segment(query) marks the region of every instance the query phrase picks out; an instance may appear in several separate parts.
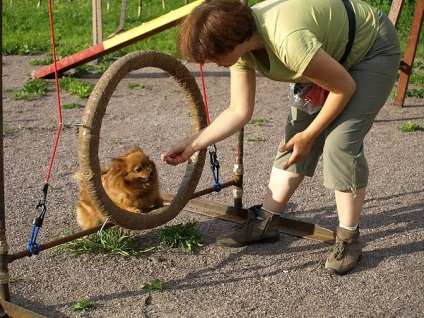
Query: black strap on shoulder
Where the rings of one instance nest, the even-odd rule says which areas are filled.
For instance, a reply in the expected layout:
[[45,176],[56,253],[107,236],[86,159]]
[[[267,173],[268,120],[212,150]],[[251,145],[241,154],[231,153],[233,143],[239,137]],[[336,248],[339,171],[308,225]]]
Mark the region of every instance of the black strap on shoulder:
[[344,54],[340,60],[339,61],[340,64],[343,64],[346,60],[350,52],[353,45],[354,40],[356,31],[356,20],[352,5],[349,0],[342,0],[347,12],[349,21],[349,39],[347,45],[346,43],[346,48]]

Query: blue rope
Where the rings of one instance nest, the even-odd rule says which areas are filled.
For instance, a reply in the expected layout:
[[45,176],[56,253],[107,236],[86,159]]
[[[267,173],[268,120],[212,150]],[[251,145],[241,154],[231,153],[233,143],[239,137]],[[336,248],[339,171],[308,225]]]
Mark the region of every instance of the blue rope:
[[[33,225],[30,240],[27,244],[27,247],[30,253],[30,255],[28,256],[36,255],[41,251],[41,247],[37,242],[36,244],[36,239],[40,228]],[[35,252],[33,249],[34,245],[35,246],[37,247],[37,251]]]
[[215,143],[210,148],[209,146],[210,161],[210,165],[213,177],[215,182],[213,185],[215,188],[217,192],[221,191],[221,185],[219,181],[219,175],[220,165],[218,160],[217,159],[216,149],[217,150]]
[[[29,242],[27,243],[27,247],[30,253],[29,257],[30,256],[39,254],[41,250],[41,246],[37,243],[36,242],[38,234],[43,222],[46,210],[46,200],[48,188],[48,183],[45,183],[44,187],[43,185],[43,201],[41,201],[37,204],[36,209],[41,211],[38,217],[34,218]],[[34,251],[34,247],[38,248],[36,249],[38,250]]]

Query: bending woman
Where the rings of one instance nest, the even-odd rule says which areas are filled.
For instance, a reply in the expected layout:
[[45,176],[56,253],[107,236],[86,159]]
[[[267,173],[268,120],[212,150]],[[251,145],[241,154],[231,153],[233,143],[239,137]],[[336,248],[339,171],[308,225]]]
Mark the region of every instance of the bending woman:
[[[334,190],[339,222],[336,231],[336,242],[328,254],[325,269],[332,274],[344,274],[354,268],[362,253],[362,245],[359,235],[359,222],[368,182],[368,167],[364,152],[364,138],[371,128],[376,116],[388,98],[396,78],[400,59],[399,43],[396,31],[389,19],[377,9],[359,0],[349,0],[355,18],[354,41],[344,64],[339,63],[349,41],[349,16],[342,0],[267,0],[250,8],[235,0],[206,0],[190,13],[179,30],[178,49],[182,57],[196,63],[215,63],[219,66],[230,67],[231,81],[231,104],[209,126],[198,133],[180,141],[161,157],[168,164],[176,165],[186,161],[196,152],[232,135],[249,122],[255,106],[256,72],[276,81],[298,83],[313,83],[330,92],[320,111],[311,114],[292,105],[270,176],[269,185],[261,208],[254,211],[244,228],[229,234],[218,237],[218,244],[233,247],[256,243],[274,242],[279,240],[278,220],[289,200],[304,178],[313,175],[319,159],[323,155],[324,186]],[[276,111],[285,106],[276,104]]]

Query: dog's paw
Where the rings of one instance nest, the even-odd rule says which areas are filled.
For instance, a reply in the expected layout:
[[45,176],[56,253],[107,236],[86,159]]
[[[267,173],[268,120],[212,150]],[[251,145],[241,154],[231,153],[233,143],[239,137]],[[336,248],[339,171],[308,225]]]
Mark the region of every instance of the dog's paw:
[[163,206],[170,206],[171,205],[171,201],[167,200],[163,200],[162,203]]
[[143,213],[143,210],[138,208],[132,207],[130,207],[126,209],[127,211],[135,213]]

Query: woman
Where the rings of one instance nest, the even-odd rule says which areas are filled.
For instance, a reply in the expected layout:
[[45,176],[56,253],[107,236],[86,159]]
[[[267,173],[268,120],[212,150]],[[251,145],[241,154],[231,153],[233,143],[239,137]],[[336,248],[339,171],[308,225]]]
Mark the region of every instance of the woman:
[[363,141],[370,129],[377,114],[388,98],[396,78],[400,59],[400,51],[396,30],[387,17],[378,10],[359,0],[350,0],[356,23],[353,45],[343,65],[338,62],[347,50],[346,46],[349,41],[349,19],[343,0],[267,0],[250,8],[234,0],[207,0],[192,11],[183,23],[178,36],[178,50],[183,57],[197,63],[215,63],[219,66],[230,67],[231,81],[231,99],[229,107],[221,113],[211,125],[191,137],[181,140],[162,156],[162,160],[169,164],[176,165],[188,160],[193,153],[232,135],[250,121],[254,108],[256,71],[273,80],[297,83],[314,83],[330,92],[320,112],[310,114],[292,106],[285,129],[285,133],[272,168],[268,189],[261,209],[256,210],[243,229],[218,237],[218,243],[233,247],[256,243],[279,241],[278,220],[288,201],[305,176],[312,176],[320,156],[323,155],[324,186],[334,190],[339,221],[336,231],[336,242],[328,254],[325,268],[329,273],[342,275],[353,269],[361,256],[362,250],[358,227],[368,181],[368,168],[364,153]]

